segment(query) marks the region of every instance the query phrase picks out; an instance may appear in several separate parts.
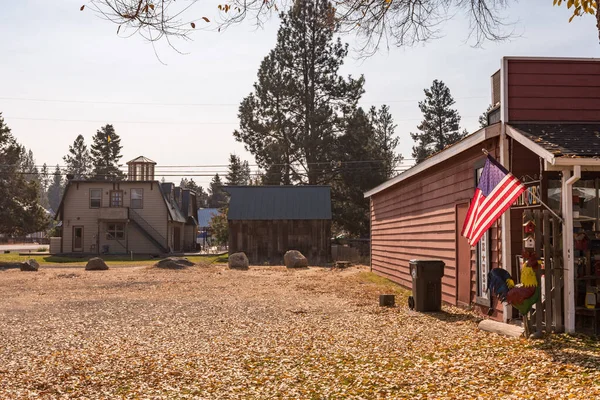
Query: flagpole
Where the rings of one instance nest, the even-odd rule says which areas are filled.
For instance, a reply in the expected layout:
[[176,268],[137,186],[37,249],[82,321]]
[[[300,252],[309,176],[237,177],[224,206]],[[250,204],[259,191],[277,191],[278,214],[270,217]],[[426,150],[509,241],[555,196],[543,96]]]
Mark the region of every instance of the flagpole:
[[[545,203],[541,200],[541,198],[534,193],[528,188],[527,189],[528,193],[533,197],[543,206],[564,225],[564,220],[556,213]],[[482,148],[482,152],[487,156],[489,156],[489,152],[484,148]]]

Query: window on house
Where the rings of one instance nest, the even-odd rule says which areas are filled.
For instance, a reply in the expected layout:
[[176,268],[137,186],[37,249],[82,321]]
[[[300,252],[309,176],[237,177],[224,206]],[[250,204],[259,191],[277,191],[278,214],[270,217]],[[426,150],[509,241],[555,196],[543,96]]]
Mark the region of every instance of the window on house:
[[90,208],[99,208],[101,207],[102,199],[102,189],[91,189],[90,192]]
[[125,235],[124,234],[124,224],[122,223],[109,223],[108,225],[107,223],[106,239],[109,240],[120,240],[124,239]]
[[130,194],[131,194],[130,203],[130,207],[135,209],[139,209],[143,208],[143,189],[131,189]]
[[111,191],[110,194],[110,207],[122,207],[123,205],[123,192],[121,191]]

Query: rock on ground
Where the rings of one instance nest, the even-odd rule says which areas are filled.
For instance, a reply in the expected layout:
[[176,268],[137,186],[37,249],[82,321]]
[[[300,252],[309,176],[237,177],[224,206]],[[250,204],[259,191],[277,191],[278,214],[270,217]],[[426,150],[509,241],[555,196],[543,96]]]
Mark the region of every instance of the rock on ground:
[[284,263],[287,268],[295,268],[308,267],[308,262],[305,256],[300,252],[296,250],[290,250],[285,253],[284,258]]
[[23,271],[31,271],[33,272],[38,271],[39,267],[39,263],[35,260],[34,259],[30,259],[20,264],[20,270]]
[[228,262],[229,268],[238,269],[248,269],[249,265],[249,261],[245,253],[241,252],[237,252],[239,253],[234,253],[230,255],[229,254]]
[[183,269],[189,266],[194,266],[195,264],[186,258],[169,257],[165,259],[161,260],[154,265],[155,267],[165,269]]
[[92,271],[104,270],[108,270],[109,268],[102,258],[96,257],[94,257],[96,258],[91,258],[86,265],[85,270]]

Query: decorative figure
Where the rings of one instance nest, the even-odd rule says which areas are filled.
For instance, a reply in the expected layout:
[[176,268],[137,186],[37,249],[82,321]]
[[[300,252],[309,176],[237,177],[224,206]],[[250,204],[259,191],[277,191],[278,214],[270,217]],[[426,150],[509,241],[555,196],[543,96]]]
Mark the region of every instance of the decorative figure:
[[526,254],[526,260],[523,264],[521,270],[521,284],[516,285],[509,272],[500,268],[495,268],[490,271],[488,277],[488,290],[500,300],[504,303],[510,304],[518,310],[523,315],[527,314],[538,300],[540,296],[540,286],[536,276],[536,271],[540,266],[535,253]]

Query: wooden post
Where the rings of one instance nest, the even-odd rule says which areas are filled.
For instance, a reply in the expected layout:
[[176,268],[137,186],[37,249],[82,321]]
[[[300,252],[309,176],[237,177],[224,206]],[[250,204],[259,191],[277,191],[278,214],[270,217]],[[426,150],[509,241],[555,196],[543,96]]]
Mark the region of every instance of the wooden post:
[[550,235],[551,231],[550,218],[550,214],[547,210],[543,210],[543,230],[544,252],[544,272],[545,282],[543,290],[545,298],[545,331],[547,334],[552,332],[552,315],[553,311],[552,290],[552,271],[551,269],[554,261],[553,258],[553,250],[550,243]]
[[[542,225],[541,210],[534,210],[535,234],[535,251],[538,258],[541,254],[542,246]],[[543,309],[543,305],[542,300],[540,295],[536,305],[536,322],[535,320],[536,327],[536,331],[534,337],[538,338],[542,337]],[[542,271],[539,267],[536,271],[536,277],[539,284],[541,285],[541,275]],[[540,292],[542,289],[540,287]]]
[[564,332],[564,326],[562,309],[563,299],[562,301],[563,283],[563,263],[561,247],[562,239],[560,231],[561,225],[560,221],[556,218],[552,218],[553,244],[553,249],[554,251],[552,271],[554,290],[554,297],[553,302],[555,307],[553,315],[554,317],[554,332],[559,333]]

